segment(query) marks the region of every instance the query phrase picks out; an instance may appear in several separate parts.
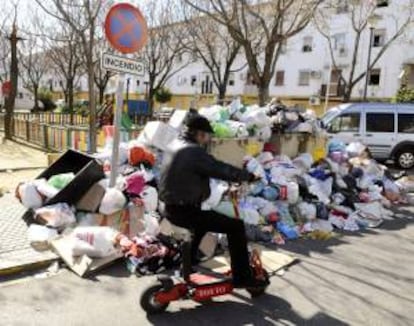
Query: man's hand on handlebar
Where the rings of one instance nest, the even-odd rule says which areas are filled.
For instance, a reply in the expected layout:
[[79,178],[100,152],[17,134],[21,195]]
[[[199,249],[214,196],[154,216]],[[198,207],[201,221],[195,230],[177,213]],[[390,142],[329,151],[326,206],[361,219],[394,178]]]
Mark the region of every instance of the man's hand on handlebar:
[[257,182],[261,180],[262,178],[258,175],[251,173],[250,172],[250,176],[248,182],[251,183]]

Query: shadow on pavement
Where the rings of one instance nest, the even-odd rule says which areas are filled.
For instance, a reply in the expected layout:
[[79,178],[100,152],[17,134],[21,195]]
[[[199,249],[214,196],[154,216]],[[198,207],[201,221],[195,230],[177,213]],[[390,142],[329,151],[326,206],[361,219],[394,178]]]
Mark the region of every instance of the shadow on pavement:
[[267,293],[253,301],[243,296],[236,294],[235,296],[246,302],[239,302],[230,301],[220,302],[214,302],[207,305],[202,305],[192,308],[182,309],[176,312],[166,312],[163,314],[151,316],[147,316],[148,320],[154,325],[192,325],[196,324],[205,325],[209,325],[217,323],[232,325],[274,325],[276,321],[295,325],[340,325],[347,325],[347,324],[324,313],[319,312],[310,318],[304,318],[297,314],[292,308],[291,304],[285,300]]

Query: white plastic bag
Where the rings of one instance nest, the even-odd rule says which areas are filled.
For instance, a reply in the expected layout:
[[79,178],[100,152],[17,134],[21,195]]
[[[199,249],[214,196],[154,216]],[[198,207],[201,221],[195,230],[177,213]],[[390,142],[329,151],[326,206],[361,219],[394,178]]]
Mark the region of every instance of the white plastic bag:
[[306,202],[302,202],[297,205],[299,212],[302,218],[304,218],[309,221],[314,220],[316,219],[317,213],[316,206],[312,204]]
[[39,208],[43,205],[43,201],[41,196],[39,192],[38,192],[35,184],[30,182],[20,184],[17,189],[17,193],[20,198],[21,203],[27,208],[31,209],[35,209]]
[[216,122],[221,120],[221,114],[220,114],[222,107],[216,105],[214,106],[202,108],[199,110],[199,114],[203,116],[209,120],[211,122]]
[[264,169],[256,159],[252,157],[247,157],[244,159],[247,163],[246,168],[249,172],[261,177],[264,184],[267,185],[268,183]]
[[35,210],[35,218],[43,220],[49,226],[57,228],[64,228],[76,222],[76,220],[73,207],[70,206],[66,203],[57,203],[57,204],[46,206]]
[[118,232],[111,228],[107,227],[76,227],[71,234],[72,242],[72,255],[75,256],[87,255],[88,257],[95,258],[101,258],[109,256],[117,251],[114,246],[114,241],[116,236]]
[[232,136],[238,138],[245,138],[249,136],[246,125],[244,123],[236,121],[230,120],[229,120],[224,123],[231,129],[232,133]]
[[260,140],[265,142],[269,141],[272,135],[272,131],[270,127],[271,126],[265,126],[263,127],[262,127],[256,131],[256,137]]
[[99,212],[102,214],[107,215],[111,215],[117,212],[122,210],[125,206],[127,201],[124,195],[120,190],[113,188],[107,188],[106,191],[99,208]]
[[210,210],[218,205],[222,199],[223,195],[227,191],[229,187],[227,183],[219,180],[214,179],[210,179],[210,194],[209,198],[202,203],[202,210]]
[[160,227],[159,222],[155,214],[147,213],[145,213],[144,216],[145,233],[146,235],[156,237],[160,232]]
[[351,142],[346,148],[346,152],[348,153],[349,157],[355,157],[359,156],[366,150],[366,146],[359,142]]
[[312,166],[313,162],[314,162],[313,159],[312,155],[308,153],[303,153],[296,157],[292,162],[294,166],[304,172],[305,172],[309,171]]
[[52,186],[48,184],[46,179],[37,179],[39,180],[34,180],[33,183],[35,184],[36,188],[39,193],[47,198],[52,198],[58,194],[59,190]]
[[248,129],[249,128],[254,128],[254,127],[258,128],[267,127],[265,126],[271,127],[272,123],[271,119],[267,116],[264,109],[259,108],[259,109],[252,110],[248,110],[245,114],[242,115],[241,120],[242,122],[246,123]]
[[31,245],[35,248],[40,250],[45,249],[49,249],[49,241],[57,237],[58,234],[56,230],[45,226],[35,224],[31,224],[28,229],[27,232],[28,239]]
[[140,197],[142,198],[144,205],[145,210],[148,212],[152,212],[157,210],[158,204],[158,194],[157,190],[153,187],[149,186],[145,186],[143,191],[141,192]]
[[289,204],[294,204],[298,202],[299,198],[299,185],[295,182],[288,182],[287,185],[287,200]]

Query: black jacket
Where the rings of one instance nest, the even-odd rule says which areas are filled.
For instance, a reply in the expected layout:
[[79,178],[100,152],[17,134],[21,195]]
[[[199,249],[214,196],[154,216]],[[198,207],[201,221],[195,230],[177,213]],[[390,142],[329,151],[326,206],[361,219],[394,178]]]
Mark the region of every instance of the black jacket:
[[185,145],[173,153],[171,160],[162,168],[159,189],[160,198],[166,205],[199,205],[210,196],[210,190],[209,179],[212,178],[233,182],[238,182],[247,181],[251,178],[251,174],[246,171],[217,160],[206,152],[203,148],[192,142],[187,139]]

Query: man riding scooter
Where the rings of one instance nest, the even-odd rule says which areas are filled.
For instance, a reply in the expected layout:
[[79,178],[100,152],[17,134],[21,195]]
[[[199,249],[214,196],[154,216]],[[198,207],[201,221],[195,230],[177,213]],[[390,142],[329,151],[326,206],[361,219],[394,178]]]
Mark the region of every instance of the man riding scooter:
[[233,279],[233,287],[247,288],[267,285],[266,281],[256,279],[250,265],[244,224],[242,220],[231,218],[213,211],[201,211],[201,203],[210,196],[210,178],[218,179],[231,182],[255,181],[258,177],[246,171],[217,160],[206,152],[205,147],[210,141],[213,130],[208,120],[197,113],[190,113],[187,119],[185,132],[182,136],[182,145],[172,155],[171,159],[164,167],[161,173],[160,188],[160,199],[164,202],[167,219],[175,225],[191,230],[194,234],[192,249],[192,259],[195,264],[199,245],[204,235],[208,232],[222,233],[227,234],[230,254]]

